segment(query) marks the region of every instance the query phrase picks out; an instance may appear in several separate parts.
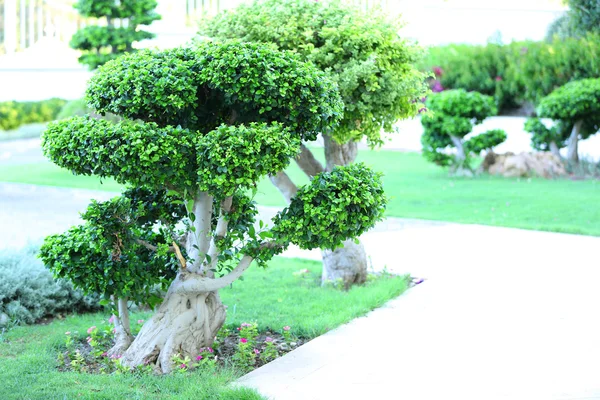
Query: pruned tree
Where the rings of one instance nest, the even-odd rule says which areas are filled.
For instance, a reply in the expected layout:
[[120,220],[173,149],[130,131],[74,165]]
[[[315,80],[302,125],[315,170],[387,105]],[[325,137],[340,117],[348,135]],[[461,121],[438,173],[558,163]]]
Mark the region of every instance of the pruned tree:
[[140,29],[140,25],[148,25],[161,18],[155,11],[157,0],[79,0],[73,5],[82,17],[98,19],[101,25],[90,25],[80,29],[73,36],[70,42],[70,47],[83,52],[78,61],[94,69],[124,53],[134,51],[133,44],[137,42],[156,37],[153,33]]
[[[554,119],[557,123],[554,137],[562,139],[566,137],[568,149],[567,154],[567,161],[574,163],[579,162],[578,143],[580,139],[586,139],[600,130],[600,79],[584,79],[570,82],[555,90],[540,101],[537,112],[540,117]],[[565,132],[570,132],[567,137]]]
[[[280,49],[294,51],[326,72],[338,85],[344,105],[344,115],[339,125],[329,132],[323,132],[325,165],[318,161],[305,142],[295,161],[310,180],[318,173],[331,170],[338,165],[350,165],[357,158],[357,143],[365,138],[372,148],[384,143],[384,133],[392,133],[396,121],[417,115],[421,107],[420,100],[428,91],[426,76],[415,69],[414,64],[421,56],[421,48],[398,35],[401,21],[389,17],[381,10],[373,9],[367,12],[338,0],[319,2],[312,0],[256,0],[221,13],[200,28],[200,35],[220,40],[237,38],[244,41],[272,43]],[[367,259],[363,246],[348,240],[341,249],[323,251],[323,282],[342,280],[346,286],[365,281],[367,273]],[[296,186],[284,171],[271,175],[271,180],[287,200],[296,190]]]
[[[455,89],[433,94],[426,100],[426,106],[429,111],[422,116],[421,122],[424,129],[421,139],[423,156],[429,161],[441,166],[450,167],[450,172],[455,175],[472,176],[474,172],[471,163],[473,155],[479,155],[482,151],[491,149],[506,140],[506,133],[502,130],[491,130],[465,140],[466,136],[470,134],[474,126],[481,123],[488,117],[496,114],[496,108],[493,98],[476,92],[468,92],[462,89]],[[451,147],[455,149],[453,153],[448,152]]]
[[[284,169],[301,150],[301,141],[315,138],[318,132],[327,132],[339,120],[342,104],[334,85],[323,73],[289,53],[280,52],[263,45],[234,43],[219,44],[205,43],[194,50],[140,51],[104,64],[91,79],[86,95],[90,106],[99,113],[111,112],[124,118],[118,123],[87,117],[76,117],[50,124],[43,137],[43,152],[55,163],[77,174],[114,178],[118,182],[134,186],[120,197],[104,203],[93,203],[83,216],[85,223],[62,234],[46,238],[40,256],[57,276],[72,279],[76,285],[116,300],[119,306],[117,326],[121,332],[113,351],[123,353],[122,363],[130,367],[153,363],[161,372],[171,372],[173,354],[195,357],[202,347],[210,346],[227,314],[217,292],[236,281],[254,260],[260,267],[292,243],[306,249],[338,246],[345,240],[359,236],[382,218],[386,202],[380,177],[360,163],[316,174],[311,183],[296,190],[287,208],[275,215],[271,227],[255,226],[256,208],[250,196],[260,178]],[[127,323],[127,300],[162,303],[135,339],[131,338]],[[169,289],[162,300],[154,294],[157,284]]]
[[535,149],[541,151],[548,151],[560,158],[560,150],[566,146],[570,133],[570,127],[567,125],[559,121],[549,128],[537,117],[532,117],[527,119],[524,126],[525,131],[531,133],[531,146]]

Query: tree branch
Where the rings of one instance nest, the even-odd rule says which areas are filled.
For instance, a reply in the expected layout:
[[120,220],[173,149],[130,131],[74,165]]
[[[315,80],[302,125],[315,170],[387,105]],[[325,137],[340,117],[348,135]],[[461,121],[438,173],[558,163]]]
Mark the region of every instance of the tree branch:
[[[144,240],[140,239],[135,239],[135,242],[143,246],[149,250],[155,252],[157,251],[158,247]],[[171,252],[175,252],[175,250],[174,246],[169,246],[168,249]]]
[[226,198],[221,202],[221,206],[220,213],[216,228],[208,252],[208,258],[210,261],[207,266],[205,270],[205,275],[210,278],[214,277],[214,272],[211,270],[215,268],[217,263],[217,259],[219,251],[217,243],[218,239],[223,237],[227,234],[228,222],[226,218],[227,214],[230,212],[233,198],[231,196]]
[[319,173],[324,172],[324,168],[322,164],[316,159],[311,151],[303,144],[301,146],[301,150],[295,160],[298,165],[309,178],[312,178]]
[[187,246],[188,254],[195,261],[187,268],[192,272],[199,272],[210,245],[211,233],[211,221],[212,215],[213,197],[206,192],[199,192],[194,200],[192,213],[196,216],[193,223],[194,231],[189,234]]
[[271,181],[279,190],[282,194],[286,201],[289,203],[293,197],[297,194],[298,189],[296,185],[294,184],[286,173],[281,171],[274,175],[270,175],[269,177]]
[[[251,255],[245,255],[234,269],[225,276],[215,279],[201,277],[184,281],[181,284],[174,287],[174,293],[196,293],[216,291],[228,286],[240,277],[250,265],[254,259]],[[267,242],[262,244],[261,248],[274,248],[281,245],[273,242]]]

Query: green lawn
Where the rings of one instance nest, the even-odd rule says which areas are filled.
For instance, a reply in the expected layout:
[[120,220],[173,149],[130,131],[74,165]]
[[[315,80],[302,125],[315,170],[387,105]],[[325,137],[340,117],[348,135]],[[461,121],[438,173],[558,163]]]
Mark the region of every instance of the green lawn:
[[[384,179],[387,193],[390,198],[387,215],[395,217],[414,218],[512,227],[600,236],[600,180],[578,180],[512,179],[497,177],[483,176],[472,179],[466,178],[450,178],[444,170],[426,162],[419,154],[388,151],[360,151],[358,160],[364,162],[385,174]],[[99,185],[99,179],[87,177],[77,177],[50,164],[45,163],[32,165],[0,166],[0,181],[7,181],[73,187],[83,187],[112,191],[118,188],[112,180]],[[276,189],[265,179],[260,184],[256,200],[259,204],[279,206],[285,204]],[[296,165],[292,165],[288,172],[297,183],[308,182]],[[316,151],[317,155],[322,156],[322,151]]]
[[[51,324],[17,327],[0,336],[0,399],[187,399],[261,399],[255,392],[245,389],[231,389],[226,385],[240,375],[231,370],[222,370],[215,374],[194,372],[189,375],[174,374],[170,376],[95,375],[56,371],[57,350],[64,343],[66,331],[85,333],[90,326],[97,325],[109,315],[89,314],[54,320]],[[279,331],[286,325],[291,325],[293,333],[305,337],[312,338],[368,312],[406,290],[406,280],[401,277],[382,277],[362,287],[356,287],[347,292],[319,287],[321,267],[320,263],[311,261],[275,258],[266,271],[252,266],[244,276],[244,280],[236,282],[233,286],[221,291],[222,300],[228,307],[227,326],[238,326],[242,322],[258,322],[260,331],[269,328]],[[150,313],[139,313],[132,316],[132,321],[149,318]],[[310,273],[297,278],[293,273],[302,269],[308,269]]]

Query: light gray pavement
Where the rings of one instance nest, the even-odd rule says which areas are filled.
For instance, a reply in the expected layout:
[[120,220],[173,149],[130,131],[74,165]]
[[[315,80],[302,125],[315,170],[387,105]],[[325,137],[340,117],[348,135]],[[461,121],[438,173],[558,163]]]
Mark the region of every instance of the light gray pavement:
[[368,252],[386,260],[390,271],[406,272],[426,278],[425,282],[379,309],[310,342],[281,358],[241,378],[239,384],[253,387],[272,399],[292,400],[337,399],[471,399],[476,400],[514,399],[533,400],[600,399],[600,316],[598,312],[600,267],[598,256],[600,238],[468,225],[443,224],[436,226],[416,227],[364,235]]

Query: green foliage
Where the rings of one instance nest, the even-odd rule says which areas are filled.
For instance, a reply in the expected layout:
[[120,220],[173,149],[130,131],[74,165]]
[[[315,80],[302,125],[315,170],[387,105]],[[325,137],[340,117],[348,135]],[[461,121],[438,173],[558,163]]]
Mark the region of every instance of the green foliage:
[[[106,25],[100,26],[86,26],[75,33],[70,42],[71,47],[84,52],[79,59],[80,63],[87,65],[92,69],[96,68],[126,52],[133,52],[132,44],[147,39],[152,39],[155,35],[149,32],[139,29],[139,25],[148,25],[161,17],[154,11],[157,5],[156,0],[78,0],[74,6],[83,17],[102,18],[106,18]],[[115,26],[115,20],[121,20],[120,26]]]
[[437,71],[436,77],[445,89],[464,89],[470,91],[477,91],[494,97],[498,106],[501,111],[519,106],[525,101],[536,103],[555,89],[573,80],[600,77],[600,67],[596,55],[600,53],[600,34],[590,34],[577,38],[557,38],[550,42],[515,42],[505,45],[489,44],[485,46],[471,45],[449,45],[430,48],[428,57],[419,65],[423,71]]
[[454,44],[429,48],[427,57],[419,64],[419,68],[424,71],[434,71],[435,79],[441,84],[442,88],[451,89],[463,89],[469,91],[474,91],[493,97],[499,110],[505,110],[518,106],[520,88],[515,83],[507,78],[513,51],[513,47],[491,43],[486,45]]
[[[175,275],[177,262],[173,254],[167,254],[167,249],[172,241],[165,230],[153,231],[154,218],[166,219],[165,223],[181,219],[181,209],[173,207],[174,199],[166,195],[165,190],[154,194],[136,189],[105,202],[92,202],[82,217],[85,224],[73,227],[63,234],[47,236],[40,252],[41,259],[52,271],[57,278],[68,278],[78,287],[89,293],[95,292],[100,293],[107,299],[113,295],[120,298],[127,297],[136,302],[153,305],[162,300],[155,294],[155,286],[161,284],[166,286]],[[145,247],[138,243],[137,239],[142,239],[157,243],[158,250],[150,253]]]
[[600,79],[585,79],[571,82],[557,89],[541,100],[538,110],[539,116],[560,120],[574,122],[580,120],[600,120]]
[[304,59],[312,62],[328,74],[337,82],[344,104],[344,117],[332,135],[341,143],[366,137],[371,145],[382,144],[381,129],[389,133],[397,120],[415,116],[420,108],[419,100],[427,93],[423,75],[412,66],[421,56],[421,48],[398,36],[398,31],[402,24],[399,20],[390,18],[376,8],[366,12],[339,1],[319,2],[311,0],[256,0],[248,4],[242,4],[232,11],[225,11],[201,27],[200,34],[219,39],[237,38],[244,41],[273,43],[280,49],[295,51]]
[[[444,91],[431,95],[427,100],[426,105],[430,112],[422,116],[421,120],[424,130],[421,140],[423,148],[423,156],[429,161],[441,166],[452,166],[454,170],[459,167],[470,168],[469,157],[471,153],[478,154],[483,150],[488,149],[501,143],[506,139],[506,134],[500,130],[489,131],[465,141],[464,137],[472,131],[474,125],[479,124],[488,117],[496,114],[496,109],[493,98],[476,92],[468,92],[462,89]],[[446,148],[456,146],[459,141],[465,156],[453,156],[445,153]]]
[[559,149],[565,146],[570,133],[570,126],[558,120],[550,129],[537,117],[532,117],[527,120],[524,126],[524,130],[532,134],[531,144],[534,149],[542,151],[551,151],[550,144],[555,143]]
[[316,175],[309,184],[301,188],[286,208],[273,219],[275,225],[274,235],[277,240],[293,243],[304,249],[323,248],[336,248],[344,239],[357,237],[375,225],[375,223],[382,219],[387,201],[384,192],[380,174],[374,172],[361,163],[348,166],[339,166],[334,168],[332,172],[326,172]]
[[206,191],[215,196],[232,196],[238,188],[251,188],[263,176],[276,173],[286,168],[292,158],[300,151],[300,139],[279,123],[268,125],[264,123],[252,123],[247,126],[243,125],[233,126],[222,125],[201,138],[197,152],[199,186],[201,190]]
[[569,37],[578,37],[585,36],[588,32],[600,33],[600,3],[596,0],[565,0],[564,2],[568,4],[569,8],[567,12],[554,21],[548,29],[547,36],[548,41],[556,37],[563,39]]
[[264,45],[235,43],[218,44],[204,42],[195,49],[178,49],[162,51],[143,51],[123,57],[118,62],[106,64],[91,80],[87,93],[89,105],[100,113],[110,112],[128,118],[155,122],[161,126],[174,125],[206,133],[224,124],[277,121],[301,135],[303,139],[314,140],[319,132],[328,132],[332,124],[339,120],[342,109],[341,101],[331,82],[324,75],[290,53],[277,52]]
[[6,250],[0,251],[0,325],[3,325],[2,314],[6,314],[11,323],[34,323],[44,317],[52,317],[63,313],[94,311],[101,308],[98,302],[99,298],[96,294],[85,296],[81,291],[74,288],[71,282],[62,279],[54,280],[52,275],[36,257],[36,250],[32,248],[27,248],[19,251]]
[[496,146],[506,141],[507,137],[506,132],[501,129],[492,129],[471,138],[464,143],[465,151],[469,153],[479,154],[483,151],[491,149]]
[[8,130],[15,129],[24,124],[40,122],[47,122],[55,119],[66,102],[65,100],[54,98],[48,100],[32,102],[18,102],[12,101],[4,102],[0,102],[0,130]]
[[44,154],[56,164],[79,175],[95,175],[114,178],[117,182],[157,188],[172,185],[183,190],[192,188],[196,181],[197,164],[195,159],[196,145],[198,135],[188,130],[171,126],[160,127],[156,124],[151,122],[146,123],[124,120],[116,124],[107,121],[84,116],[54,122],[49,125],[42,138],[42,147]]

